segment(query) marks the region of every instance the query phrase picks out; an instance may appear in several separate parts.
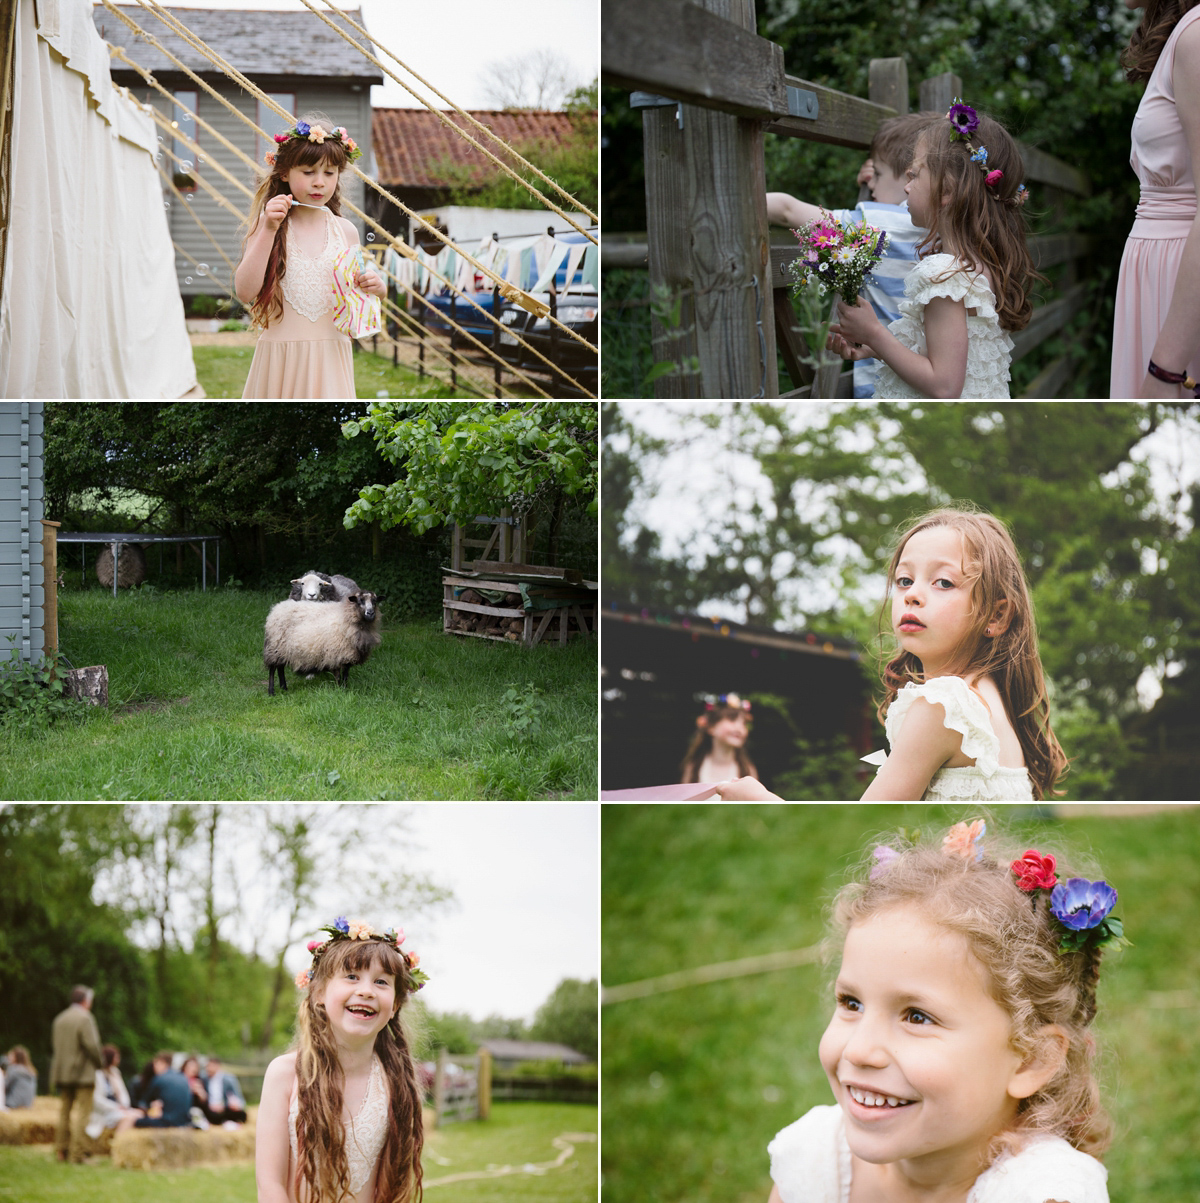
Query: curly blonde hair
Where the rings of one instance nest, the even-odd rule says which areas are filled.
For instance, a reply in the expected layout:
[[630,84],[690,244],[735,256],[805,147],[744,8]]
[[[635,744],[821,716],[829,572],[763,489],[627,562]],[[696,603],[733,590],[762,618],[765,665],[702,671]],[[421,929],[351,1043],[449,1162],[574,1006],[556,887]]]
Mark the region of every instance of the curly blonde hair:
[[[835,968],[848,928],[890,908],[916,905],[930,922],[963,936],[985,973],[991,996],[1011,1019],[1011,1048],[1025,1061],[1044,1051],[1044,1025],[1058,1025],[1068,1038],[1063,1066],[1040,1091],[1019,1101],[1016,1126],[996,1136],[989,1151],[992,1160],[1003,1151],[1018,1151],[1032,1134],[1057,1134],[1081,1152],[1100,1158],[1111,1143],[1111,1122],[1101,1103],[1095,1067],[1098,1049],[1090,1028],[1097,1011],[1097,988],[1102,950],[1094,947],[1067,953],[1058,952],[1063,930],[1040,897],[1021,891],[1009,865],[1022,856],[1026,848],[1006,837],[992,838],[990,819],[981,861],[973,862],[945,853],[939,844],[909,843],[904,836],[881,837],[870,846],[885,843],[900,853],[870,879],[866,869],[877,862],[870,856],[833,900],[826,960]],[[1039,852],[1055,854],[1059,879],[1095,875],[1091,867],[1071,862],[1047,841],[1039,841]]]
[[382,1064],[389,1095],[388,1130],[379,1159],[373,1203],[416,1203],[422,1196],[423,1096],[410,1048],[411,1038],[402,1019],[405,1004],[415,988],[403,956],[391,943],[375,940],[350,940],[333,943],[317,960],[308,989],[299,1005],[296,1044],[298,1111],[296,1126],[299,1151],[295,1174],[296,1197],[319,1203],[340,1203],[350,1197],[348,1164],[345,1152],[346,1132],[342,1121],[344,1079],[325,1006],[316,1000],[322,986],[345,970],[363,972],[376,963],[395,980],[397,1009],[375,1040],[374,1052]]

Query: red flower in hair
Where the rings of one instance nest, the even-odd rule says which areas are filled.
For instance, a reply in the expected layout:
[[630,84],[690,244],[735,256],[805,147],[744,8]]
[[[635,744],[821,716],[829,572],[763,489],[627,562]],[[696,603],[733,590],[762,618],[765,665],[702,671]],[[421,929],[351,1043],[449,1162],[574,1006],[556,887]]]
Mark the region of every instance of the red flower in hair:
[[1011,869],[1018,879],[1017,883],[1020,889],[1031,893],[1038,889],[1053,889],[1057,883],[1055,857],[1051,854],[1043,855],[1034,850],[1028,850],[1021,859],[1011,862]]

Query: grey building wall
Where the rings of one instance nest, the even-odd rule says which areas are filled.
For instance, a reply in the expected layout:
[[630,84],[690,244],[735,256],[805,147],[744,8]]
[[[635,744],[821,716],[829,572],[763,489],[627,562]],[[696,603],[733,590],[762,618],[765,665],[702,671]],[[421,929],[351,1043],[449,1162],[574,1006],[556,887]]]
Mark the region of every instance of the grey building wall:
[[[7,660],[14,645],[24,660],[38,659],[44,649],[44,573],[42,539],[44,511],[42,402],[1,402],[0,407],[0,659]],[[9,635],[16,635],[15,644],[8,641]]]

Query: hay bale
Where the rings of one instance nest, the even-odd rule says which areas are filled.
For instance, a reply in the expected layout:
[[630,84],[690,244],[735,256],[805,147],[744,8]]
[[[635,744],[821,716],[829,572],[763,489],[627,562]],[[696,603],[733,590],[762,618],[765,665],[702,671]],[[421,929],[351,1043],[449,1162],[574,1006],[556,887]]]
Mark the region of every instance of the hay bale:
[[[117,566],[117,587],[127,588],[142,583],[146,578],[146,562],[145,555],[141,547],[135,544],[120,544]],[[101,585],[111,588],[113,582],[112,571],[112,555],[111,544],[101,544],[99,548],[96,564],[96,576]]]
[[114,1166],[138,1170],[174,1169],[195,1165],[220,1163],[253,1159],[255,1150],[255,1128],[251,1122],[234,1130],[215,1127],[205,1130],[190,1128],[132,1128],[119,1133],[112,1143],[112,1158]]
[[58,1098],[49,1096],[38,1096],[31,1107],[0,1111],[0,1145],[20,1145],[53,1143],[55,1140],[60,1107]]

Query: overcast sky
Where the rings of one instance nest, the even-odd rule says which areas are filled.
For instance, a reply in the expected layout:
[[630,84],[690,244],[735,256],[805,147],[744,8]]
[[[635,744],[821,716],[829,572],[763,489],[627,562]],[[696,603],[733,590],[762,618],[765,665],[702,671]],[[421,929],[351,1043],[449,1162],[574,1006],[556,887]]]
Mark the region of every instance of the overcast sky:
[[[335,0],[336,7],[363,12],[362,23],[381,47],[391,51],[460,107],[471,109],[490,107],[477,82],[485,66],[545,48],[555,51],[577,71],[579,84],[591,83],[599,71],[599,0],[453,0],[442,6],[414,0]],[[308,11],[298,0],[161,0],[165,7],[180,8]],[[384,85],[372,87],[372,104],[377,107],[415,107],[421,104],[386,75]],[[384,53],[377,56],[403,79],[419,87]],[[317,9],[329,12],[323,0],[313,0]]]

